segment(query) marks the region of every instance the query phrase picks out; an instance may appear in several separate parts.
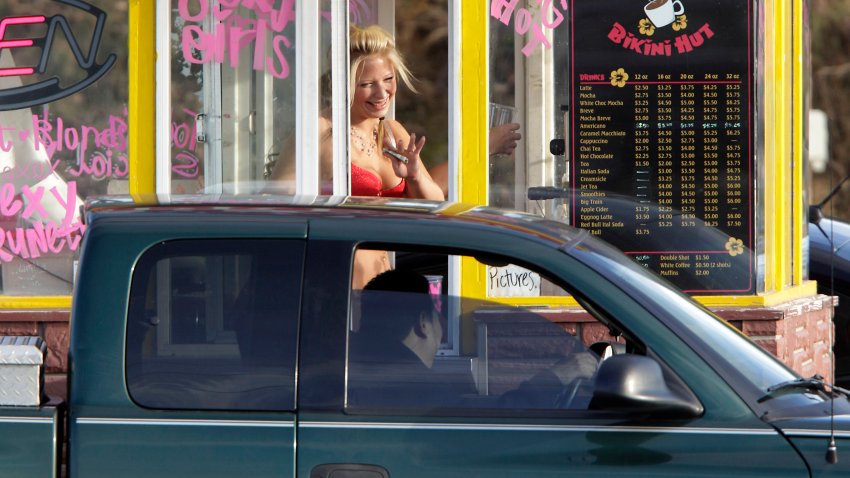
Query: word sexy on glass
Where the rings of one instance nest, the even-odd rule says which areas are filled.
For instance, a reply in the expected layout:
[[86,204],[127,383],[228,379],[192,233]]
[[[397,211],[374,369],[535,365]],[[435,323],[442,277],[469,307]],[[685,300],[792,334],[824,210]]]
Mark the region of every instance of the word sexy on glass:
[[69,181],[63,193],[56,186],[48,189],[43,186],[32,187],[24,185],[19,189],[11,183],[3,183],[0,187],[0,218],[16,218],[19,214],[22,219],[49,216],[45,206],[45,195],[49,192],[51,197],[65,212],[61,223],[50,221],[34,221],[28,226],[5,229],[0,226],[0,262],[11,262],[15,257],[28,258],[37,258],[44,254],[58,253],[67,248],[73,252],[77,249],[87,226],[74,220],[78,205],[76,198],[76,182]]

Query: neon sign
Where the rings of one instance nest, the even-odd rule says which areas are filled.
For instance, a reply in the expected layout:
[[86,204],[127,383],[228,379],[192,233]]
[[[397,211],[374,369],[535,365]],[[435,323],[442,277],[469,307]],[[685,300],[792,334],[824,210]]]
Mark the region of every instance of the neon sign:
[[[61,87],[60,78],[55,76],[41,81],[11,88],[0,90],[0,111],[19,109],[47,103],[72,95],[88,87],[108,72],[116,61],[116,54],[110,54],[103,63],[98,64],[96,60],[101,44],[106,15],[104,11],[85,2],[77,0],[54,0],[54,1],[83,11],[93,16],[96,22],[89,44],[88,52],[83,54],[83,49],[68,21],[63,15],[35,15],[0,18],[0,53],[3,49],[28,48],[38,48],[42,51],[37,65],[6,68],[0,68],[0,77],[17,76],[23,77],[45,73],[53,50],[56,34],[61,30],[78,66],[85,72],[85,78],[67,87]],[[47,26],[47,33],[42,38],[26,38],[6,39],[11,35],[9,31],[23,26],[43,24]]]

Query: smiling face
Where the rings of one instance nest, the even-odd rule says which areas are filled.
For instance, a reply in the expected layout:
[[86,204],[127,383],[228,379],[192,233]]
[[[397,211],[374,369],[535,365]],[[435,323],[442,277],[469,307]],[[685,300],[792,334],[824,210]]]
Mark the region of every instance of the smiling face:
[[353,123],[370,118],[382,118],[386,115],[397,88],[397,81],[395,71],[390,62],[382,56],[371,56],[364,59],[359,68],[359,74],[355,83],[351,110],[351,119]]

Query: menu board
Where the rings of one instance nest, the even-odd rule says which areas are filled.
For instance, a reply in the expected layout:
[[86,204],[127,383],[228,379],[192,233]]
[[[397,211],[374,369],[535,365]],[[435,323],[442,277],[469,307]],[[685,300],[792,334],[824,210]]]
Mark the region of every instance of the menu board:
[[702,294],[755,293],[754,237],[753,56],[752,2],[748,0],[653,0],[646,2],[616,0],[573,0],[571,6],[571,56],[570,159],[571,223],[607,240],[688,292]]

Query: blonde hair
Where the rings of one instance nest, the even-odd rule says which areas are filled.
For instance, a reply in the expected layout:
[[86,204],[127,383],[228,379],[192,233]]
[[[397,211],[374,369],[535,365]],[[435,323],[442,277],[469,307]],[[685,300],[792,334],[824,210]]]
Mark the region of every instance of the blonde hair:
[[413,76],[405,65],[403,57],[395,46],[395,42],[387,31],[376,25],[364,27],[359,27],[352,25],[350,29],[349,39],[350,43],[350,96],[353,97],[353,91],[358,79],[358,73],[361,69],[363,63],[369,56],[380,56],[388,60],[397,75],[411,91],[418,93],[413,84]]
[[[351,24],[349,35],[350,61],[350,73],[349,98],[353,101],[355,87],[358,81],[358,75],[362,70],[363,63],[368,57],[379,56],[389,61],[397,77],[414,93],[418,93],[413,83],[414,78],[406,66],[402,55],[396,48],[392,36],[384,29],[376,25],[360,27]],[[383,145],[384,127],[382,117],[378,128],[377,143],[379,147]]]

